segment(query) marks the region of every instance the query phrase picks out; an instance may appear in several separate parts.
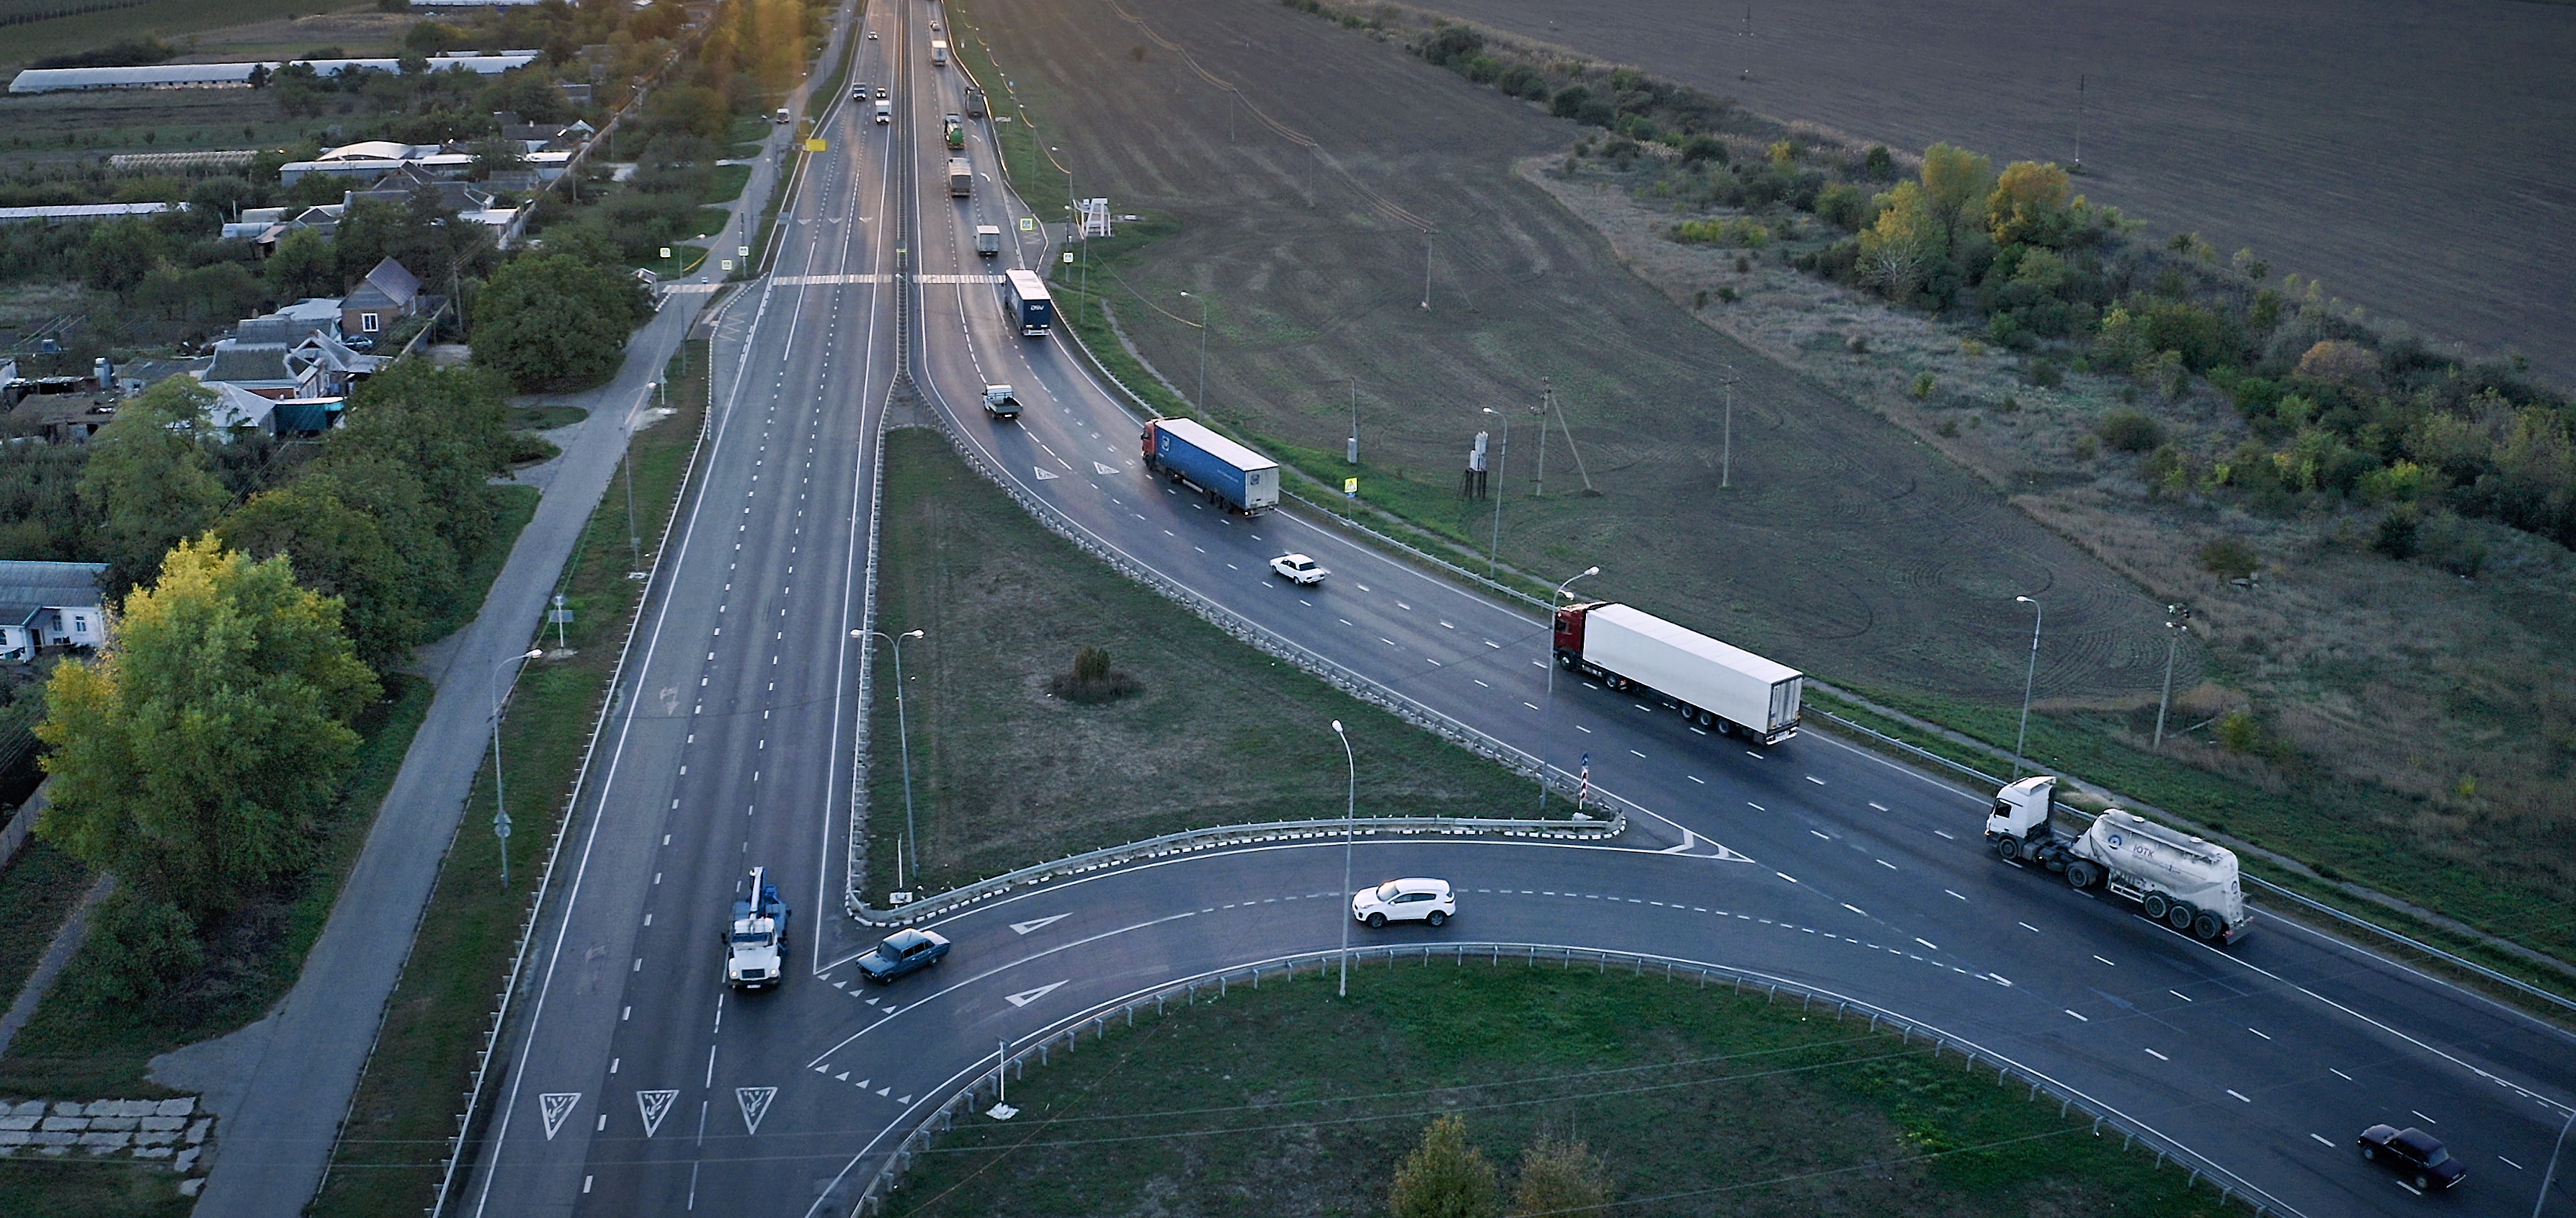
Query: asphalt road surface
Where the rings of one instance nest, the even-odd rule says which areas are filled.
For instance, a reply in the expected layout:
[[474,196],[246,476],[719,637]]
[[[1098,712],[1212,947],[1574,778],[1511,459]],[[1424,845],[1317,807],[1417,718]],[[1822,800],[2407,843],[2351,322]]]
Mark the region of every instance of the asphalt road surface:
[[[1247,963],[1332,948],[1342,935],[1341,844],[1320,842],[1209,852],[1042,886],[934,922],[957,948],[939,968],[875,988],[849,965],[875,936],[837,915],[843,884],[873,446],[897,369],[896,292],[913,301],[903,346],[922,394],[975,456],[1088,544],[1180,584],[1402,699],[1592,778],[1643,810],[1615,844],[1365,842],[1355,848],[1361,875],[1439,874],[1460,887],[1461,916],[1444,929],[1360,932],[1360,943],[1566,944],[1757,969],[1920,1019],[2080,1090],[2269,1194],[2275,1208],[2314,1215],[2411,1213],[2421,1201],[2353,1156],[2350,1136],[2381,1119],[2433,1129],[2471,1164],[2472,1180],[2445,1202],[2467,1214],[2527,1213],[2576,1082],[2576,1041],[2520,1015],[2287,923],[2264,920],[2240,947],[2221,952],[1988,854],[1979,839],[1984,793],[1960,791],[1815,734],[1763,751],[1690,727],[1671,711],[1558,673],[1552,697],[1544,625],[1526,611],[1461,591],[1289,512],[1241,519],[1140,469],[1137,418],[1092,379],[1060,337],[1023,338],[1004,323],[992,275],[1056,257],[1040,226],[990,262],[972,253],[972,227],[1032,216],[1003,188],[986,127],[970,132],[973,196],[949,197],[938,117],[958,110],[958,72],[927,60],[939,7],[876,0],[854,78],[894,88],[898,122],[881,128],[847,105],[823,113],[831,145],[789,201],[784,251],[771,278],[723,318],[717,411],[700,488],[635,646],[632,677],[598,756],[599,789],[566,854],[491,1128],[462,1207],[473,1214],[842,1213],[903,1135],[1010,1043],[1025,1044],[1139,992]],[[770,866],[791,900],[791,977],[775,992],[727,993],[717,943],[744,871]],[[1267,576],[1266,560],[1291,549],[1315,555],[1336,574],[1304,592]],[[1006,380],[1029,409],[1015,422],[984,417],[979,387]]]

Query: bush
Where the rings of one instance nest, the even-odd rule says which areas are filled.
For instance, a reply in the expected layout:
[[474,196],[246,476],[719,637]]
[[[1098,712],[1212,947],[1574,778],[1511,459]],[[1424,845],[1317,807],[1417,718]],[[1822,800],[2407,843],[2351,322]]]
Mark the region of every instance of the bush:
[[2232,753],[2252,753],[2261,747],[2260,725],[2251,712],[2240,710],[2229,713],[2220,720],[2217,731],[2218,740],[2222,748]]
[[1053,676],[1049,682],[1049,691],[1056,696],[1079,704],[1097,705],[1131,695],[1141,690],[1141,683],[1132,674],[1112,668],[1110,654],[1103,648],[1086,646],[1078,649],[1071,671]]
[[1891,151],[1883,145],[1875,145],[1868,150],[1863,160],[1863,172],[1873,179],[1884,180],[1894,177],[1895,165]]
[[1554,116],[1562,118],[1577,118],[1584,108],[1594,100],[1590,90],[1580,85],[1571,85],[1555,94],[1550,104],[1550,111]]
[[2221,538],[2210,541],[2201,550],[2200,559],[2206,569],[2223,579],[2250,579],[2259,567],[2259,558],[2250,545],[2233,538]]
[[1870,214],[1867,198],[1859,188],[1849,183],[1835,183],[1818,192],[1813,210],[1819,218],[1851,232],[1856,232],[1866,227],[1875,218]]
[[1731,217],[1718,219],[1685,221],[1675,226],[1671,238],[1679,243],[1727,245],[1753,249],[1765,248],[1772,239],[1772,233],[1766,225],[1746,217]]
[[1911,393],[1916,399],[1928,401],[1937,384],[1936,377],[1932,373],[1926,372],[1918,375],[1911,384]]
[[2377,524],[2371,544],[2371,549],[2392,559],[2403,560],[2413,557],[2419,550],[2419,518],[2412,505],[2402,504],[2390,509]]
[[1444,25],[1429,36],[1418,46],[1416,53],[1428,63],[1445,66],[1460,66],[1476,57],[1483,47],[1482,36],[1469,27],[1457,25]]
[[83,949],[83,967],[74,974],[92,1002],[121,1005],[148,1001],[202,968],[206,958],[193,921],[173,903],[144,897],[128,889],[112,893],[92,911],[93,929]]
[[1540,73],[1526,65],[1516,64],[1503,70],[1494,82],[1498,90],[1513,97],[1535,101],[1546,100],[1548,93],[1547,81]]
[[2164,442],[2164,430],[2159,422],[2142,412],[2134,410],[2113,411],[2101,420],[2095,429],[2103,441],[2118,451],[2134,453],[2154,450]]
[[1701,134],[1689,137],[1680,148],[1679,162],[1685,166],[1706,162],[1724,165],[1729,162],[1730,155],[1725,144],[1714,136]]

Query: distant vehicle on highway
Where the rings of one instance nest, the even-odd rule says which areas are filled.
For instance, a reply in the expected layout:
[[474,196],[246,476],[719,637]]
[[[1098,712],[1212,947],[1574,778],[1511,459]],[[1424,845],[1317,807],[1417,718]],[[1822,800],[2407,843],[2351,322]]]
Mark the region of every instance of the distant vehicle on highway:
[[764,867],[754,867],[747,876],[747,897],[733,901],[730,929],[721,936],[725,943],[725,975],[728,986],[735,988],[770,988],[781,982],[790,911]]
[[950,197],[964,198],[972,195],[974,172],[970,161],[963,157],[950,157],[947,162],[948,185]]
[[2454,1187],[2467,1175],[2465,1167],[2449,1153],[2443,1143],[2418,1129],[2411,1127],[2401,1130],[2385,1124],[2376,1124],[2361,1132],[2356,1142],[2362,1157],[2386,1166],[2411,1183],[2417,1193]]
[[1372,928],[1381,928],[1393,921],[1418,920],[1436,928],[1455,914],[1456,906],[1451,886],[1447,881],[1434,878],[1405,878],[1387,881],[1373,888],[1361,890],[1352,897],[1352,917]]
[[1015,327],[1023,337],[1038,337],[1050,334],[1054,317],[1054,307],[1050,293],[1045,284],[1034,272],[1024,269],[1014,269],[1004,272],[1002,298],[1007,322]]
[[969,85],[964,91],[965,116],[972,118],[983,118],[986,113],[986,103],[984,91],[978,86]]
[[890,95],[887,87],[881,85],[876,88],[875,93],[876,98],[880,100],[888,99]]
[[1190,419],[1160,418],[1147,422],[1141,437],[1143,462],[1148,470],[1197,489],[1209,497],[1249,516],[1276,508],[1280,492],[1278,464]]
[[878,32],[871,30],[866,33],[866,39],[872,41],[879,40]]
[[1594,602],[1562,607],[1555,614],[1554,649],[1558,662],[1569,670],[1600,678],[1610,688],[1658,694],[1687,718],[1722,735],[1737,734],[1767,747],[1797,735],[1804,677],[1798,671],[1623,604]]
[[881,125],[891,124],[892,118],[891,101],[880,98],[874,102],[874,122]]
[[986,412],[996,418],[1015,418],[1021,413],[1022,407],[1010,384],[987,384],[983,396],[983,406]]
[[856,963],[863,977],[870,981],[885,983],[936,964],[950,951],[951,943],[939,934],[907,927],[887,937],[876,947],[860,957]]
[[934,39],[931,43],[931,58],[934,66],[945,66],[948,62],[948,44],[943,40]]
[[1329,571],[1318,564],[1308,555],[1293,553],[1271,559],[1270,567],[1273,573],[1302,587],[1318,586],[1329,575]]
[[776,109],[773,116],[773,122],[782,125],[791,122],[791,112],[789,108],[783,106]]
[[1002,245],[1002,231],[997,225],[978,225],[975,231],[975,250],[980,258],[993,258],[998,256]]
[[947,147],[953,151],[963,149],[965,140],[962,116],[951,113],[943,116],[943,137]]
[[2071,887],[2081,890],[2100,884],[2111,894],[2138,902],[2144,915],[2207,941],[2231,946],[2245,935],[2251,918],[2242,899],[2239,862],[2232,850],[2117,808],[2107,810],[2079,833],[2061,828],[2053,820],[2055,778],[2043,775],[2019,779],[1996,792],[1984,835],[2000,859],[2063,873]]

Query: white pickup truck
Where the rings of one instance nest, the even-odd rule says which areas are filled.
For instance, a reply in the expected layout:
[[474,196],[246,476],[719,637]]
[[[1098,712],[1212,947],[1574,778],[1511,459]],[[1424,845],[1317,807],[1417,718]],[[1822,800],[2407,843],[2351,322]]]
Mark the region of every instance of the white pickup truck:
[[996,419],[1017,417],[1023,407],[1014,394],[1013,386],[1006,384],[987,384],[983,397],[983,409]]

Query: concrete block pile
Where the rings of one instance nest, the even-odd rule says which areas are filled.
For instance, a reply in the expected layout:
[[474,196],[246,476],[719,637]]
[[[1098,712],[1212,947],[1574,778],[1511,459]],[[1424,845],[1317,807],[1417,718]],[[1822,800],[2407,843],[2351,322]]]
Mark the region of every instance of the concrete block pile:
[[195,1096],[161,1100],[0,1100],[0,1158],[28,1156],[61,1157],[75,1154],[165,1162],[182,1175],[194,1174],[215,1118],[199,1112]]

